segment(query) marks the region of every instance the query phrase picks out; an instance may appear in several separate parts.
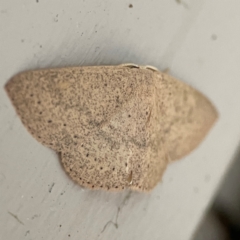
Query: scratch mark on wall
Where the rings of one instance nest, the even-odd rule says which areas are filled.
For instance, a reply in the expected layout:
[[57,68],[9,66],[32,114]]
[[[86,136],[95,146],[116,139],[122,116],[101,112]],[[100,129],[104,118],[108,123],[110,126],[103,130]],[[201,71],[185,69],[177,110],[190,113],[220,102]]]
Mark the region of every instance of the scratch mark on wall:
[[9,214],[17,220],[20,224],[24,225],[24,223],[19,219],[17,215],[14,214],[9,211],[8,212]]
[[130,191],[129,191],[124,198],[122,202],[118,208],[117,211],[115,218],[115,221],[111,220],[106,223],[103,228],[101,232],[102,233],[103,233],[109,224],[115,225],[114,226],[117,230],[119,226],[118,224],[118,220],[119,214],[122,209],[126,204],[127,202],[130,198],[132,192]]

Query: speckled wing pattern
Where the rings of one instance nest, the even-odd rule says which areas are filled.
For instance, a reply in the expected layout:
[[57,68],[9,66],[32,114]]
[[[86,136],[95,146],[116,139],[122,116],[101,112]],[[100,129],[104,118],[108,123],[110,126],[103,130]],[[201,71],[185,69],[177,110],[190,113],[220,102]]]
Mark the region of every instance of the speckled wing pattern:
[[82,186],[93,189],[120,190],[127,188],[140,191],[149,191],[159,182],[168,163],[184,156],[194,149],[203,139],[217,118],[216,110],[206,97],[191,87],[159,71],[140,67],[122,66],[96,66],[92,67],[76,67],[36,70],[21,73],[13,77],[6,85],[6,90],[22,122],[32,135],[41,143],[60,153],[62,163],[64,168],[71,178]]

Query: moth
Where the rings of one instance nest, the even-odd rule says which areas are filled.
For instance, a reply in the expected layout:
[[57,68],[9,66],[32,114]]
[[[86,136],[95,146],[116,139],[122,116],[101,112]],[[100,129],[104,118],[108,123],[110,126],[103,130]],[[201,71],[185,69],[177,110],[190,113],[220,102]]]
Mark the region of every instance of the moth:
[[170,162],[181,158],[188,154],[200,144],[218,117],[216,109],[205,96],[190,86],[150,66],[139,66],[135,64],[124,64],[116,66],[107,66],[75,67],[44,69],[23,72],[16,75],[6,84],[5,88],[23,124],[37,141],[59,153],[63,167],[72,179],[83,187],[94,189],[100,189],[121,191],[126,188],[139,191],[151,191],[161,179],[164,171]]

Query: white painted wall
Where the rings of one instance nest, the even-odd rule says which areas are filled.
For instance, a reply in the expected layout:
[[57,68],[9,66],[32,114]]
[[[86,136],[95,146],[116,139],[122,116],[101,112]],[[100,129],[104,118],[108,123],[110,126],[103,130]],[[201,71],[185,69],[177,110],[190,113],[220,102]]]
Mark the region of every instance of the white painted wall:
[[[119,1],[107,0],[102,1],[96,0],[1,0],[0,7],[0,239],[42,239],[47,240],[76,239],[159,240],[186,240],[190,239],[204,211],[208,205],[236,150],[240,137],[240,16],[240,0],[179,0],[123,0]],[[219,121],[199,148],[183,160],[171,164],[165,174],[162,182],[149,194],[132,193],[124,192],[118,193],[84,190],[69,179],[61,167],[56,154],[33,139],[20,122],[3,88],[10,77],[22,70],[58,66],[118,64],[132,62],[142,65],[152,65],[162,69],[169,68],[172,75],[190,84],[207,95],[218,108],[220,115]],[[117,222],[118,228],[108,221],[115,223],[119,207]],[[129,8],[129,4],[133,4],[133,8]]]

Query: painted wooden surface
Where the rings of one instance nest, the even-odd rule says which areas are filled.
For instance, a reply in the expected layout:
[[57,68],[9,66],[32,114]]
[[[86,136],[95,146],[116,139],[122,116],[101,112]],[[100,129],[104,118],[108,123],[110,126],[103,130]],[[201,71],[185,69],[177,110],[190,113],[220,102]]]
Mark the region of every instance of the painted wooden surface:
[[[240,58],[240,28],[239,1],[196,0],[192,1],[159,0],[147,1],[131,1],[37,0],[28,1],[2,0],[0,7],[0,230],[1,239],[126,239],[150,239],[183,240],[190,239],[202,215],[212,198],[237,149],[240,136],[240,110],[239,106],[240,72],[239,64]],[[164,175],[162,182],[150,194],[142,194],[133,192],[111,193],[100,191],[92,191],[81,188],[70,180],[62,169],[56,154],[33,139],[20,122],[3,88],[8,79],[20,71],[38,68],[81,65],[111,65],[132,62],[142,65],[153,65],[162,70],[168,69],[172,75],[190,84],[208,96],[219,110],[220,119],[201,146],[186,158],[170,165]]]

